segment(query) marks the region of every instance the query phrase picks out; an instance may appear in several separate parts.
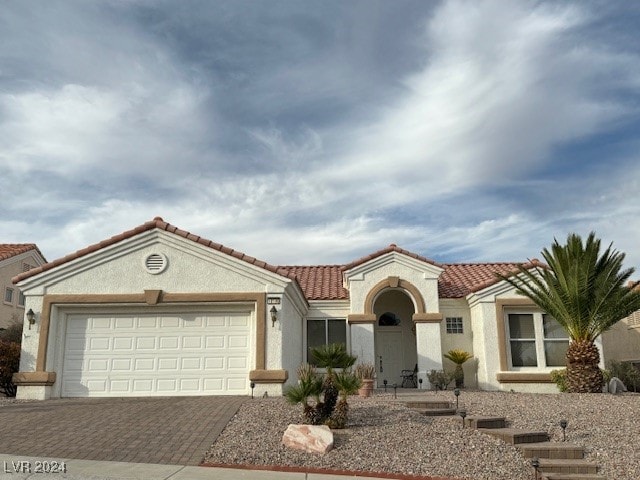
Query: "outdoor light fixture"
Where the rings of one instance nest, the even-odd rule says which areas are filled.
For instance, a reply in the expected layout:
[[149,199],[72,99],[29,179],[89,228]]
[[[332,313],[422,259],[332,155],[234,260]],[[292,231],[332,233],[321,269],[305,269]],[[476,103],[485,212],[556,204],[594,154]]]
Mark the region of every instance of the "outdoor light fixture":
[[278,312],[275,306],[272,306],[272,307],[270,310],[272,325],[273,328],[278,318]]
[[383,381],[383,382],[385,393],[387,392],[387,386],[388,382],[385,378]]
[[32,309],[31,308],[27,311],[26,315],[29,325],[29,329],[31,329],[31,326],[35,324],[36,318],[36,316]]
[[463,410],[459,410],[459,412],[458,412],[462,419],[462,428],[464,428],[465,416],[466,418],[467,414],[466,410],[462,409]]
[[254,389],[256,385],[255,382],[252,381],[250,384],[251,392],[251,397],[253,400],[254,396]]
[[538,480],[538,469],[540,466],[539,458],[535,457],[531,459],[531,465],[534,469],[535,480]]
[[561,420],[560,423],[563,433],[563,442],[566,441],[566,429],[568,424],[567,420]]
[[458,410],[459,405],[459,401],[460,389],[455,387],[454,392],[453,392],[456,398],[456,410]]
[[419,385],[419,389],[423,388],[422,387],[423,379],[421,378],[418,379]]

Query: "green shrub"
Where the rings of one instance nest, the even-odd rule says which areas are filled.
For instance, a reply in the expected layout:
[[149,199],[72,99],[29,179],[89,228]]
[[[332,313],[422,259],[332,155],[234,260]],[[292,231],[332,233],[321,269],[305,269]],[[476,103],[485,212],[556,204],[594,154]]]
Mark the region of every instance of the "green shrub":
[[560,392],[567,392],[568,388],[567,383],[567,374],[566,369],[560,369],[558,370],[553,370],[550,372],[551,378],[556,384]]
[[617,377],[624,383],[628,390],[632,390],[637,393],[640,389],[640,370],[631,362],[623,362],[613,361],[610,363],[609,370],[611,373],[611,377]]
[[0,340],[0,392],[10,397],[14,397],[17,392],[17,388],[12,380],[13,374],[19,371],[19,367],[21,346],[20,343],[7,341],[8,340]]
[[427,375],[429,382],[434,386],[436,390],[446,390],[448,386],[454,379],[453,375],[447,373],[443,370],[430,370]]

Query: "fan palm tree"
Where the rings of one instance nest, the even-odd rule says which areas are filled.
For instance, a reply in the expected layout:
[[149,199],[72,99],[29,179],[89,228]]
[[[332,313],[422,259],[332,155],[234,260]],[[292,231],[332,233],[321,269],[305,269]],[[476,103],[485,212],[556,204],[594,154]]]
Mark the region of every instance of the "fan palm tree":
[[339,393],[339,400],[333,413],[327,424],[332,428],[342,429],[346,426],[349,408],[348,401],[348,396],[356,393],[360,387],[362,382],[355,374],[348,370],[344,370],[334,374],[333,382]]
[[569,335],[571,341],[566,354],[567,364],[567,386],[569,392],[601,392],[603,381],[602,373],[598,366],[600,358],[595,342],[596,338],[623,318],[640,309],[640,292],[634,286],[626,286],[627,281],[634,272],[633,268],[623,269],[622,265],[625,255],[610,246],[600,254],[600,241],[592,231],[584,243],[578,234],[569,234],[566,245],[560,245],[556,239],[550,249],[543,249],[542,254],[548,266],[537,265],[529,271],[521,265],[517,274],[509,277],[497,275],[517,288],[517,292],[528,297],[544,311],[553,316]]
[[345,344],[341,343],[327,344],[311,349],[311,353],[318,368],[326,368],[326,373],[323,386],[323,394],[322,417],[326,420],[333,414],[338,398],[338,390],[334,384],[334,368],[349,368],[356,362],[357,357],[350,355],[346,350]]

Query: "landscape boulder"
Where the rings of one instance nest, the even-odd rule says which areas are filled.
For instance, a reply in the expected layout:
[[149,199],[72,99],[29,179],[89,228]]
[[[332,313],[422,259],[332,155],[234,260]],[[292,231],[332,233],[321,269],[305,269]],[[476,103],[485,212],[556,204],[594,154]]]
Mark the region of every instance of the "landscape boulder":
[[610,394],[618,394],[623,392],[627,392],[627,389],[623,382],[617,377],[613,377],[609,382],[608,389]]
[[319,453],[323,454],[329,451],[333,448],[334,441],[333,434],[327,426],[300,425],[292,424],[288,426],[283,436],[282,441],[284,445],[290,448],[301,450],[311,453]]

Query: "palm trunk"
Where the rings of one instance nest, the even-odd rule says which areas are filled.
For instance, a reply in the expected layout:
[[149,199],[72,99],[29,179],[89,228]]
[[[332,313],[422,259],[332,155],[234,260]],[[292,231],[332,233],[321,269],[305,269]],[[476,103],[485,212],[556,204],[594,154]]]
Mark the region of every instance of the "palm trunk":
[[599,367],[600,356],[597,347],[592,341],[585,340],[579,341],[572,341],[569,346],[566,356],[567,360],[567,384],[568,392],[573,393],[597,393],[602,392],[602,388],[604,381],[602,373]]

